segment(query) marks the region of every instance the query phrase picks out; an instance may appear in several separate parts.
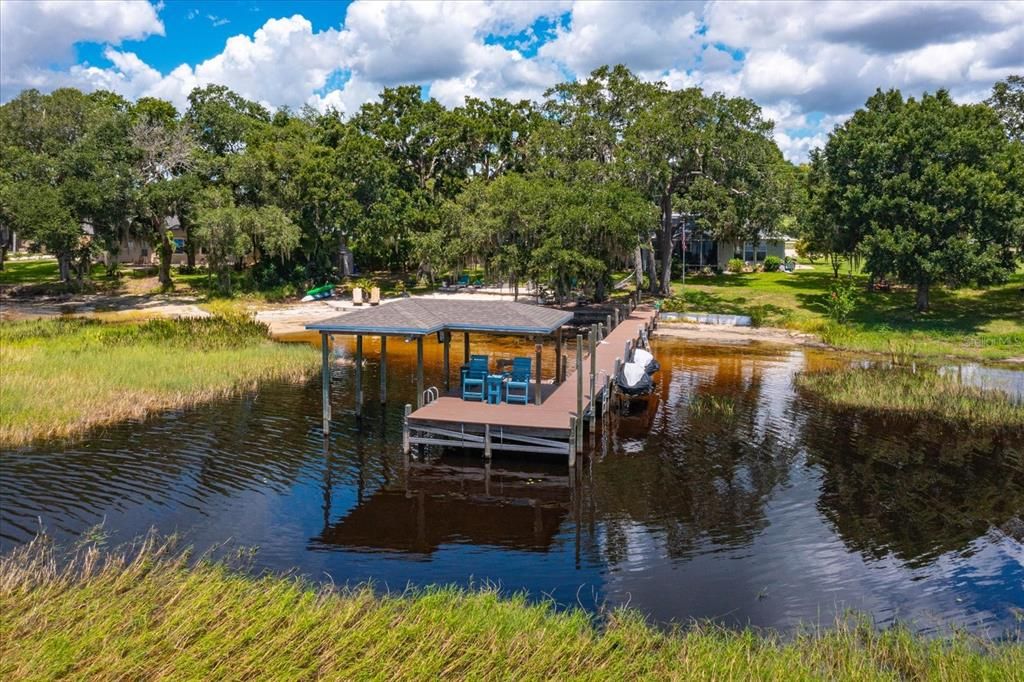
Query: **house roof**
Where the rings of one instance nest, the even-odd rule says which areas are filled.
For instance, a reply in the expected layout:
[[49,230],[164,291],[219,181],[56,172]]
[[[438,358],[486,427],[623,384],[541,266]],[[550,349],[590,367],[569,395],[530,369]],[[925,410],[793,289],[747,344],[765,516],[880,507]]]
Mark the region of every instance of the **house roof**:
[[406,298],[342,315],[308,325],[305,329],[345,334],[391,335],[427,335],[441,330],[485,332],[499,334],[551,334],[572,319],[573,313],[537,305],[505,301],[472,301],[453,299]]

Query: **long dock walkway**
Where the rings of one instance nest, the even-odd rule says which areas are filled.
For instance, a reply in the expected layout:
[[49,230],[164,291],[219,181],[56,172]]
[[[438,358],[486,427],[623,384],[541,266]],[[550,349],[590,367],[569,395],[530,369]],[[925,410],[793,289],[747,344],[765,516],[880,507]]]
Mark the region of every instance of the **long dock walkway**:
[[[658,312],[649,306],[638,306],[597,344],[593,363],[588,352],[583,359],[583,414],[579,414],[578,388],[580,383],[577,371],[573,371],[538,404],[523,405],[502,403],[497,405],[466,401],[458,397],[443,396],[406,415],[405,445],[421,444],[482,448],[488,456],[491,450],[510,450],[569,454],[574,459],[577,436],[574,430],[582,427],[582,416],[593,414],[595,402],[609,395],[617,360],[627,361],[627,348],[633,348],[641,336],[652,329]],[[591,367],[595,375],[593,395],[591,391]],[[589,344],[584,344],[584,351],[589,350]]]

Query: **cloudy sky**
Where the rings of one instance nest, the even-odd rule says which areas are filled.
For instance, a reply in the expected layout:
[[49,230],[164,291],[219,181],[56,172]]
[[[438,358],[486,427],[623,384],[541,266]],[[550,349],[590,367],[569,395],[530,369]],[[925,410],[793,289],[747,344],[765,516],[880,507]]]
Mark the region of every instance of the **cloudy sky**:
[[994,81],[1024,70],[1024,2],[667,2],[563,0],[460,2],[329,2],[148,0],[1,1],[0,8],[0,100],[6,101],[28,86],[46,91],[61,86],[114,90],[130,98],[157,95],[182,107],[192,87],[217,82],[270,106],[310,104],[352,112],[386,86],[414,82],[446,105],[459,105],[466,95],[536,99],[551,84],[584,75],[601,64],[623,63],[646,78],[662,80],[675,87],[694,85],[755,99],[776,123],[776,139],[788,158],[800,160],[877,87],[897,87],[909,94],[945,87],[964,102],[985,98]]

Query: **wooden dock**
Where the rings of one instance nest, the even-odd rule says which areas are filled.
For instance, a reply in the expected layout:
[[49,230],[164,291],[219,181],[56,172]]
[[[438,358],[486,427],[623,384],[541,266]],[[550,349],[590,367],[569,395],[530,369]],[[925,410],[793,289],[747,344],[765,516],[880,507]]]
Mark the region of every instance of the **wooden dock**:
[[614,390],[614,378],[621,363],[631,359],[632,350],[645,339],[656,323],[657,311],[648,305],[635,308],[601,339],[601,325],[593,325],[587,339],[577,335],[577,357],[575,369],[559,384],[543,386],[541,403],[524,405],[502,403],[497,405],[462,400],[459,396],[440,396],[416,410],[407,405],[402,446],[408,451],[415,445],[482,449],[486,458],[497,450],[559,454],[568,455],[571,464],[575,462],[576,453],[582,446],[584,421],[592,422],[606,412]]

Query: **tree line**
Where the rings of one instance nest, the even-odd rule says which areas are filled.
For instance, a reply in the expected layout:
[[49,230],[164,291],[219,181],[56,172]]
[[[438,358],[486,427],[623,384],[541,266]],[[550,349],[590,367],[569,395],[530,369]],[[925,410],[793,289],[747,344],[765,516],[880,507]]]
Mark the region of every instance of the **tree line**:
[[[148,239],[158,253],[160,281],[171,286],[174,243],[166,219],[176,216],[184,233],[188,266],[194,268],[199,248],[226,288],[246,254],[257,255],[252,277],[267,285],[288,281],[309,285],[351,276],[343,253],[352,252],[360,269],[414,271],[429,279],[479,263],[493,282],[538,282],[563,295],[575,287],[606,297],[614,271],[634,266],[643,271],[652,293],[669,294],[678,235],[672,213],[695,215],[696,225],[719,240],[752,241],[787,230],[800,230],[815,251],[861,257],[872,271],[924,286],[933,281],[991,280],[1011,266],[1020,236],[1020,201],[1005,195],[1020,188],[1020,143],[999,118],[999,104],[958,106],[944,93],[905,102],[897,92],[879,93],[800,168],[784,160],[772,137],[773,125],[752,100],[643,81],[623,66],[598,68],[588,78],[553,86],[539,103],[467,98],[463,106],[448,109],[415,86],[390,87],[347,119],[335,111],[269,109],[217,84],[193,90],[183,113],[166,101],[146,97],[132,103],[111,92],[25,91],[0,108],[0,223],[57,256],[62,279],[81,279],[102,250],[115,254],[126,235]],[[1002,111],[1012,111],[1019,84],[1009,83]],[[918,259],[941,243],[944,255]]]

